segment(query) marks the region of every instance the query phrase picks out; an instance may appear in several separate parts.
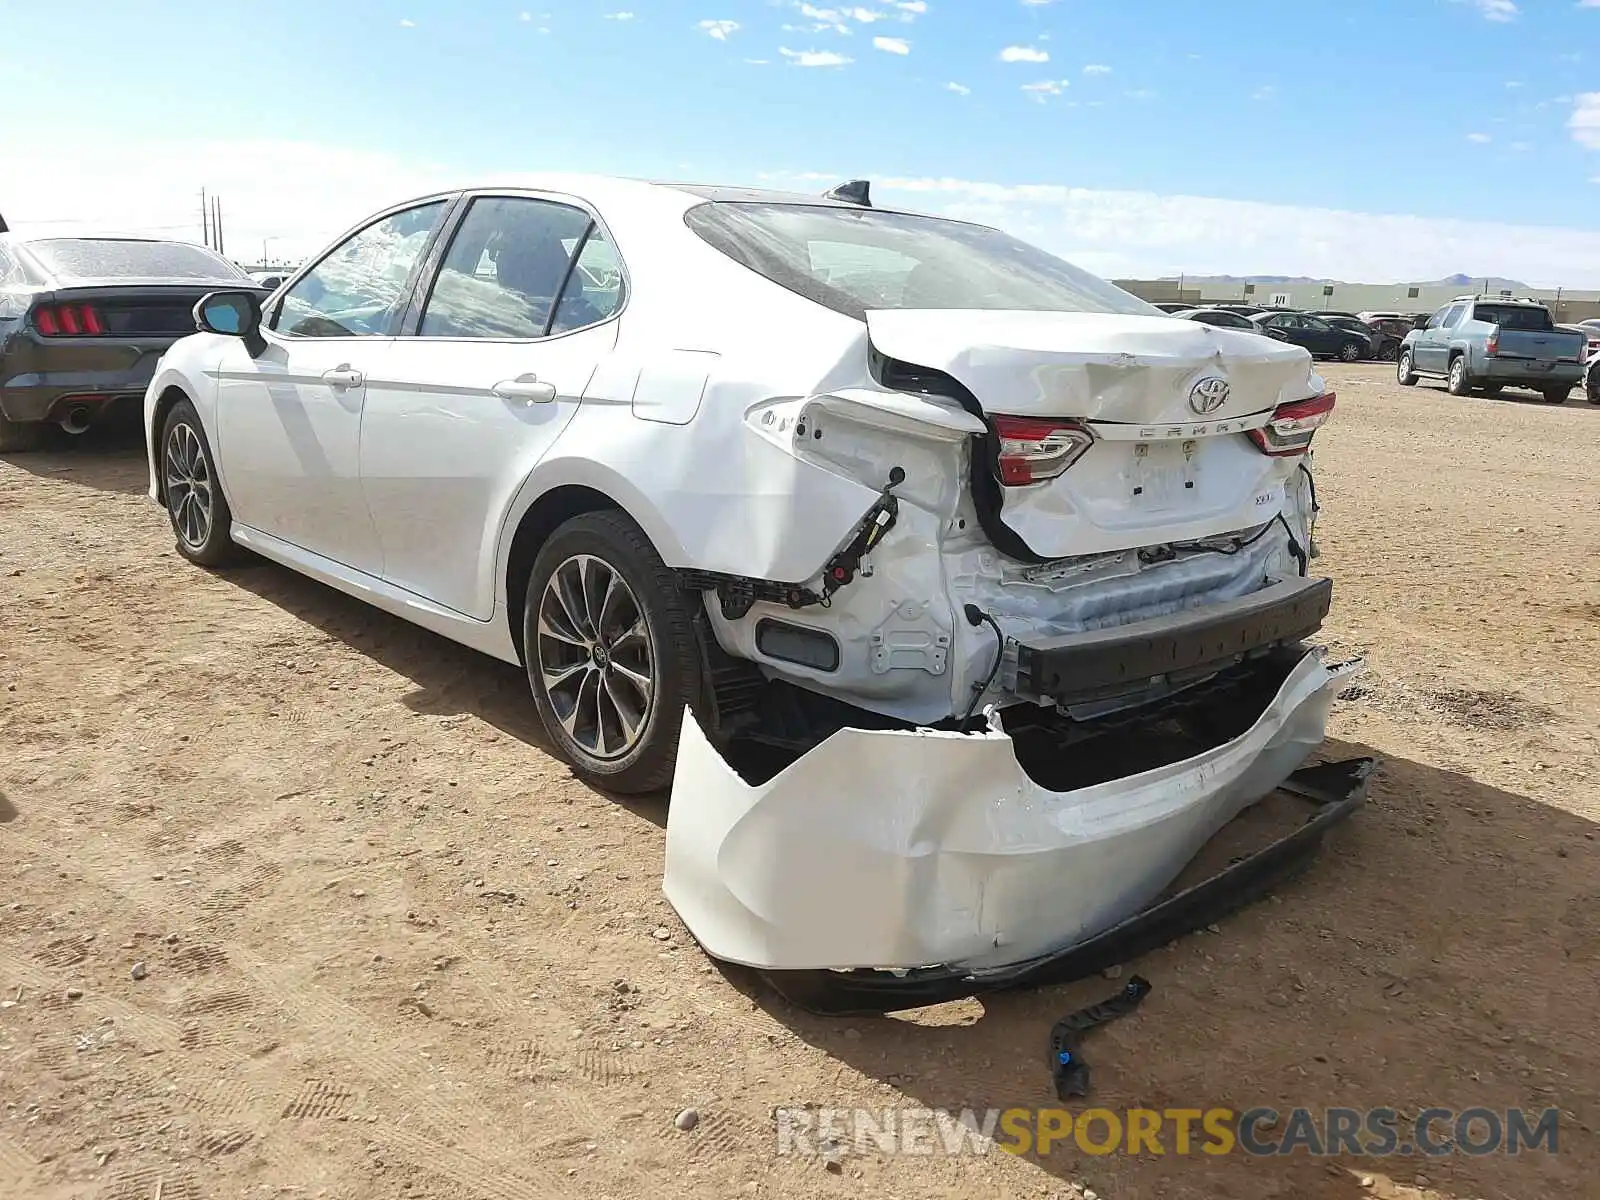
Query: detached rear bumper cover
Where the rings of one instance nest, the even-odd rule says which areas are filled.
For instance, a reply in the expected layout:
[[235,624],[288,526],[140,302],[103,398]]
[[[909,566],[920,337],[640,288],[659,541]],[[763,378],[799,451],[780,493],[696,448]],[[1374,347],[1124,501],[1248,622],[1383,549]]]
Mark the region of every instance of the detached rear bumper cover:
[[712,957],[773,971],[945,968],[946,975],[979,976],[1059,955],[1140,913],[1171,883],[1205,843],[1239,812],[1283,784],[1322,741],[1332,698],[1361,663],[1326,666],[1311,652],[1295,667],[1256,723],[1238,737],[1190,759],[1076,791],[1053,792],[1034,784],[1020,768],[1006,733],[840,731],[765,784],[751,787],[725,763],[690,717],[684,723],[668,826],[665,893],[682,919]]

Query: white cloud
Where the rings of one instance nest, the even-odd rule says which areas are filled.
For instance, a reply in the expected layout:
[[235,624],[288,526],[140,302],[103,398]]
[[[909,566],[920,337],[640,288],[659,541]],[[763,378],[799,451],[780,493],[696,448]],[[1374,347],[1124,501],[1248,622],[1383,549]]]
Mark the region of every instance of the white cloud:
[[1124,92],[1125,96],[1131,99],[1140,100],[1149,100],[1157,98],[1158,93],[1151,89],[1135,89]]
[[860,23],[871,23],[883,19],[885,14],[881,11],[859,7],[845,9],[845,14]]
[[402,18],[398,21],[401,28],[415,28],[416,24],[414,21],[408,18]]
[[815,68],[837,67],[850,64],[853,60],[850,58],[831,51],[796,51],[780,47],[779,53],[798,67]]
[[873,46],[883,52],[902,56],[910,54],[910,46],[906,39],[880,36],[873,39]]
[[1489,134],[1481,132],[1472,132],[1467,135],[1467,140],[1480,144],[1487,144],[1493,140]]
[[915,20],[917,16],[924,15],[928,10],[928,5],[925,0],[889,0],[892,7],[898,11],[902,21],[911,22]]
[[1008,46],[1001,51],[998,57],[1000,61],[1008,63],[1042,63],[1050,61],[1048,52],[1034,47],[1018,46]]
[[1271,84],[1261,86],[1251,93],[1251,100],[1264,101],[1275,99],[1277,95],[1277,90],[1276,86]]
[[1519,8],[1515,0],[1456,0],[1456,2],[1468,4],[1477,9],[1487,21],[1503,23],[1515,20],[1519,13]]
[[623,22],[630,21],[635,18],[635,14],[630,11],[619,11],[605,14],[605,19],[614,21]]
[[944,85],[944,89],[961,96],[967,96],[971,94],[971,88],[965,85],[955,82],[948,82]]
[[1044,102],[1049,97],[1061,96],[1070,83],[1066,80],[1058,81],[1043,81],[1022,85],[1021,90],[1040,102]]
[[1523,81],[1511,80],[1505,82],[1505,89],[1512,90],[1521,89],[1524,85]]
[[752,58],[747,58],[742,61],[749,65],[768,65],[770,60],[766,59]]
[[1113,68],[1107,65],[1101,64],[1088,64],[1083,69],[1084,75],[1108,75],[1113,72]]
[[1022,5],[1030,7],[1043,7],[1053,2],[1053,0],[1021,0]]
[[1106,277],[1147,277],[1178,273],[1280,273],[1368,282],[1433,279],[1464,270],[1568,287],[1600,287],[1600,232],[1393,214],[1377,214],[1190,196],[1096,190],[1055,185],[1007,185],[952,179],[883,178],[874,178],[874,199],[881,205],[890,203],[996,226]]
[[697,27],[706,33],[712,38],[721,41],[726,41],[731,34],[735,32],[741,27],[739,23],[733,20],[717,19],[707,19],[699,22]]
[[1600,92],[1590,92],[1576,96],[1574,110],[1568,122],[1574,140],[1586,148],[1600,150]]

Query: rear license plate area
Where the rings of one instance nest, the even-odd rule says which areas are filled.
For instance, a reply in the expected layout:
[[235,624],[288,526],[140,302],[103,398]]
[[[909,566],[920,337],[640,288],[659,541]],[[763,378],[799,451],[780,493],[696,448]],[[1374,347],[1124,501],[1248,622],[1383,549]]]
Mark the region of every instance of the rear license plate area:
[[1180,442],[1134,443],[1131,447],[1133,458],[1129,475],[1130,501],[1137,508],[1156,511],[1178,508],[1192,501],[1198,488],[1198,442],[1192,439]]

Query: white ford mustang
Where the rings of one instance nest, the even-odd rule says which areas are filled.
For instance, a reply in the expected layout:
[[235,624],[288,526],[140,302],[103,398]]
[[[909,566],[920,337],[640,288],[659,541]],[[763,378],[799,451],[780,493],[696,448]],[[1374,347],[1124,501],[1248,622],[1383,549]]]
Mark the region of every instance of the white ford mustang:
[[[523,664],[548,734],[582,776],[617,793],[661,789],[676,772],[668,892],[714,953],[764,965],[913,965],[1039,951],[1145,904],[1219,824],[1284,779],[1321,739],[1327,705],[1343,674],[1301,645],[1326,615],[1331,584],[1310,574],[1315,494],[1306,450],[1335,403],[1303,349],[1178,319],[1001,231],[873,206],[861,186],[819,197],[587,177],[542,177],[424,197],[375,215],[312,258],[264,303],[248,293],[213,293],[195,310],[201,330],[168,351],[145,397],[151,497],[165,504],[185,558],[216,566],[242,546],[497,658]],[[1012,856],[985,869],[954,891],[944,852]],[[838,802],[784,767],[814,750]],[[1049,893],[1092,861],[1103,879],[1081,899]],[[814,874],[831,861],[872,882],[870,898]],[[781,871],[764,848],[733,854],[738,837],[789,849]],[[981,753],[988,783],[956,778]],[[907,758],[892,737],[935,737]],[[1188,750],[1167,750],[1167,730],[1187,733]],[[1130,729],[1143,757],[1118,759]]]

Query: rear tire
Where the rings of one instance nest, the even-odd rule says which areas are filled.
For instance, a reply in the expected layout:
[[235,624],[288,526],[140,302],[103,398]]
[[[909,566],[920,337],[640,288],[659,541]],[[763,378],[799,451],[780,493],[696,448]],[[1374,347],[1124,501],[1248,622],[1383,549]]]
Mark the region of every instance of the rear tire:
[[1447,390],[1451,395],[1460,396],[1469,395],[1473,387],[1467,368],[1466,360],[1464,355],[1458,355],[1449,364],[1447,383]]
[[1341,346],[1338,356],[1341,361],[1347,363],[1354,363],[1360,361],[1365,353],[1361,343],[1352,340],[1346,342]]
[[1418,381],[1419,376],[1412,368],[1412,353],[1408,350],[1403,350],[1399,355],[1396,368],[1397,382],[1401,387],[1414,387]]
[[188,561],[211,569],[243,560],[244,552],[231,539],[232,512],[225,498],[202,422],[189,400],[181,400],[170,410],[162,431],[160,466],[165,504],[176,539],[175,550]]
[[1558,405],[1565,404],[1570,396],[1571,387],[1552,387],[1543,389],[1542,394],[1544,400],[1548,403]]
[[22,422],[14,421],[0,413],[0,453],[18,453],[36,451],[44,447],[49,429],[43,422]]
[[703,695],[703,671],[692,619],[692,598],[685,595],[642,530],[626,514],[612,510],[582,514],[560,525],[540,549],[530,573],[523,616],[523,656],[537,711],[555,747],[585,782],[608,792],[628,795],[655,792],[671,784],[684,710]]
[[1397,347],[1392,344],[1386,344],[1379,349],[1377,357],[1380,361],[1391,362],[1396,360],[1397,356]]

